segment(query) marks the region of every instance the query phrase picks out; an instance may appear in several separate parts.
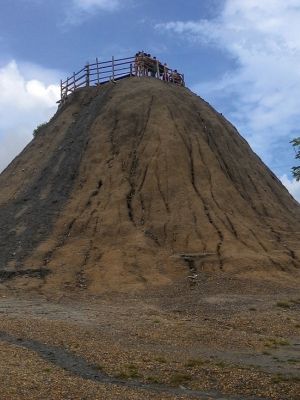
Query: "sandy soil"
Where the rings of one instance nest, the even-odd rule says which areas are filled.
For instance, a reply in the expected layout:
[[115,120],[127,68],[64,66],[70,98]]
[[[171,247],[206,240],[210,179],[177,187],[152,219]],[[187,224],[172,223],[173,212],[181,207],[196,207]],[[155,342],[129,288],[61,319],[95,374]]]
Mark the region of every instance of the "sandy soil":
[[159,291],[135,292],[130,295],[115,293],[91,297],[84,294],[72,297],[62,296],[54,298],[39,296],[32,297],[2,292],[0,304],[0,372],[2,400],[37,399],[191,399],[195,398],[206,399],[300,399],[300,299],[297,285],[273,283],[253,282],[233,279],[227,274],[214,275],[204,274],[195,287],[191,288],[187,281],[180,281]]

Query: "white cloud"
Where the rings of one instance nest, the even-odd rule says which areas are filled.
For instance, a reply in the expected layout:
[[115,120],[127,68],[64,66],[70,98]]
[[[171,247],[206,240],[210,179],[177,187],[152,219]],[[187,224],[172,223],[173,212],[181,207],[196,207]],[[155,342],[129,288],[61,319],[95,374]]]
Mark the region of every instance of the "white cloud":
[[[26,65],[24,74],[22,69],[15,61],[11,61],[0,69],[0,172],[16,156],[31,139],[34,128],[39,124],[48,120],[53,114],[57,107],[56,102],[59,97],[59,87],[56,83],[60,78],[54,79],[55,72],[51,71],[50,75],[55,83],[51,84],[34,78],[38,75],[46,78],[47,72],[40,67]],[[39,74],[35,73],[39,70]]]
[[249,1],[233,0],[226,0],[219,16],[212,20],[180,21],[167,23],[158,25],[159,30],[165,30],[201,45],[208,44],[220,49],[220,54],[224,51],[232,57],[234,67],[225,74],[222,79],[211,82],[198,82],[192,89],[208,99],[231,119],[248,139],[254,150],[260,154],[266,163],[272,166],[278,162],[278,150],[284,142],[287,149],[289,140],[294,136],[299,136],[300,118],[300,23],[300,0],[253,0]]
[[280,179],[284,185],[285,185],[288,190],[299,203],[300,203],[300,184],[299,180],[298,182],[294,179],[289,179],[287,175],[285,173]]
[[114,11],[118,9],[121,5],[121,1],[119,0],[73,0],[73,5],[77,8],[84,11],[99,10],[110,11]]
[[73,25],[78,25],[83,23],[87,20],[92,16],[100,12],[104,12],[109,13],[116,12],[122,8],[126,4],[127,5],[130,0],[68,0],[67,4],[66,13],[66,17],[63,24],[64,26]]

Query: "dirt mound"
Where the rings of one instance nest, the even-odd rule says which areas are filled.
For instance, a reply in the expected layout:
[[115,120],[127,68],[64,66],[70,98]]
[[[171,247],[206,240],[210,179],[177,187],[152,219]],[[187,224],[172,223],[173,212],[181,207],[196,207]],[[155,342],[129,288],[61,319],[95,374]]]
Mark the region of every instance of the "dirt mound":
[[139,288],[149,284],[163,284],[192,275],[201,274],[201,270],[228,272],[238,274],[262,274],[267,277],[276,271],[284,270],[293,276],[297,276],[300,266],[299,238],[300,234],[300,207],[275,176],[252,151],[247,143],[230,123],[207,103],[187,89],[149,78],[130,78],[119,82],[78,90],[0,176],[0,276],[6,285],[66,290],[85,289],[92,293],[110,289]]

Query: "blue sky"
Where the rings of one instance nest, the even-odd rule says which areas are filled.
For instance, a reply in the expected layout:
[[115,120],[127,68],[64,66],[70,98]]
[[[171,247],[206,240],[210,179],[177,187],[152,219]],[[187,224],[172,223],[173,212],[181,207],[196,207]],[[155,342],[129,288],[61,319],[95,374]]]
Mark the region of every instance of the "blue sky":
[[208,101],[234,124],[268,166],[277,174],[295,197],[300,201],[300,184],[291,179],[290,170],[295,163],[293,150],[289,142],[294,136],[300,136],[300,67],[300,0],[205,0],[158,0],[0,0],[0,170],[4,168],[29,140],[36,125],[47,120],[55,111],[59,79],[65,77],[97,57],[108,59],[112,56],[131,56],[138,50],[144,49],[170,65],[185,73],[187,85],[195,92]]

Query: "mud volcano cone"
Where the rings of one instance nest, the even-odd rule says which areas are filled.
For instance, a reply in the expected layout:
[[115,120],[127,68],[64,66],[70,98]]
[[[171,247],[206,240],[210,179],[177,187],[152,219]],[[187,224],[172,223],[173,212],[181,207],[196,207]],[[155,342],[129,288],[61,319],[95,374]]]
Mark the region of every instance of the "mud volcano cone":
[[294,277],[300,266],[299,238],[300,232],[300,207],[275,176],[253,152],[247,143],[227,120],[204,101],[187,89],[149,78],[130,78],[118,82],[79,90],[73,94],[23,151],[0,176],[0,264],[2,285],[70,291],[78,288],[94,293],[109,290],[140,288],[150,285],[160,285],[205,272],[244,275],[262,274],[266,277],[282,270]]

